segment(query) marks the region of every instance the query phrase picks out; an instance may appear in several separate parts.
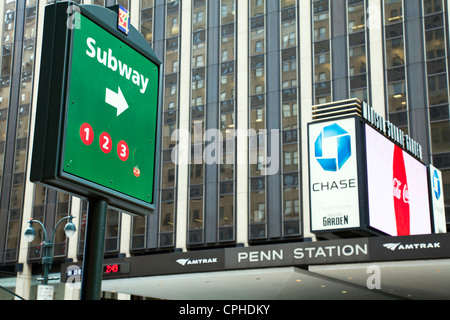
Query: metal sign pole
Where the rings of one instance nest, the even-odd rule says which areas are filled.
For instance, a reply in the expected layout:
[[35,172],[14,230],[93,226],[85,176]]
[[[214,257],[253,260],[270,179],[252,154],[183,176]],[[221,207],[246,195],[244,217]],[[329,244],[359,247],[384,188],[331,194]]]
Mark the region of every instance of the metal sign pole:
[[99,300],[101,293],[101,286],[103,270],[104,245],[105,241],[105,235],[107,208],[107,202],[102,199],[89,199],[85,244],[85,250],[84,254],[81,293],[81,300]]

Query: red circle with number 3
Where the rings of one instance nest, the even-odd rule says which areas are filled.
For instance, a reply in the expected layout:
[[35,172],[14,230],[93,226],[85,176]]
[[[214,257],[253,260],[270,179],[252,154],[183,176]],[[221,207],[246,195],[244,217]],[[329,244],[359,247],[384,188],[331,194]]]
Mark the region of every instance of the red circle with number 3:
[[128,159],[129,155],[129,150],[128,146],[126,142],[122,140],[122,141],[119,142],[117,148],[117,152],[120,159],[120,160],[125,161]]
[[109,134],[105,132],[100,135],[100,138],[99,143],[102,151],[107,154],[111,152],[112,146],[112,140]]
[[90,145],[93,143],[94,137],[94,133],[92,127],[87,123],[85,123],[81,126],[80,131],[80,137],[82,141],[85,145]]

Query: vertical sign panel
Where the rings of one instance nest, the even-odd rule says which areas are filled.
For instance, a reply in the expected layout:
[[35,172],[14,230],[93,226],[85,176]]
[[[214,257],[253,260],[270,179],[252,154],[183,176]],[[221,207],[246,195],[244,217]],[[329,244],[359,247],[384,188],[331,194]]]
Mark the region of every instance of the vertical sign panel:
[[125,43],[83,15],[78,13],[79,22],[78,27],[74,29],[70,73],[62,168],[64,172],[148,203],[153,203],[153,181],[155,170],[155,143],[158,96],[158,66]]
[[358,176],[356,144],[356,129],[355,118],[351,118],[333,121],[314,123],[309,126],[309,153],[310,175],[310,194],[311,228],[313,232],[321,232],[333,230],[340,230],[360,227]]
[[440,170],[431,165],[429,167],[429,176],[431,199],[431,206],[434,224],[434,233],[447,233],[446,222],[445,208],[443,188],[442,178],[442,174]]

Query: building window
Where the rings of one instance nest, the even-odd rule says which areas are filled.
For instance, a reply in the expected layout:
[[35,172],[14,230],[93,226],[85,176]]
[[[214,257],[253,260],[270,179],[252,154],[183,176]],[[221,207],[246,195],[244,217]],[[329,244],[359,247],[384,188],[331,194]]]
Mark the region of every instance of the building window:
[[79,212],[80,212],[79,216],[80,222],[79,226],[80,226],[78,234],[79,235],[78,242],[78,250],[77,255],[78,257],[82,257],[84,253],[85,247],[86,230],[87,222],[88,207],[88,203],[85,199],[80,202],[80,208]]
[[[153,45],[154,15],[154,0],[140,0],[140,31],[143,36],[150,45]],[[131,240],[130,249],[133,250],[144,249],[146,244],[147,221],[146,217],[136,216],[132,216],[132,221]],[[163,134],[166,138],[167,129],[166,131],[165,123],[167,122],[166,113],[163,114],[164,122],[163,120],[164,125]],[[170,114],[171,121],[177,121],[173,119],[177,112]],[[109,240],[110,244],[115,240]],[[172,64],[174,63],[172,60]],[[170,44],[174,45],[173,43]],[[169,137],[170,140],[170,134]]]
[[[281,167],[282,181],[282,213],[281,218],[283,225],[283,236],[294,236],[300,234],[300,211],[292,209],[294,202],[298,204],[300,197],[298,178],[290,180],[287,177],[297,176],[300,169],[298,164],[297,157],[299,146],[298,131],[300,127],[298,115],[298,72],[297,68],[298,62],[297,52],[299,43],[297,34],[298,24],[297,14],[298,6],[298,1],[280,1],[280,46],[281,50],[280,69],[286,70],[281,75],[282,91],[280,105],[282,106],[280,120],[281,118],[280,128],[282,128],[281,143],[281,152],[284,156],[284,160]],[[319,32],[321,36],[327,37],[327,32],[326,28],[322,27]]]
[[[24,16],[19,18],[15,13],[16,1],[4,1],[4,26],[8,26],[3,30],[2,41],[1,74],[0,95],[2,99],[0,106],[0,112],[4,113],[0,117],[0,122],[5,125],[0,140],[3,140],[0,157],[3,158],[7,139],[15,141],[14,147],[12,172],[2,174],[9,174],[11,181],[11,190],[2,190],[2,198],[9,199],[9,208],[6,235],[6,244],[3,252],[5,253],[4,259],[11,262],[17,260],[23,208],[29,139],[30,109],[32,99],[34,75],[33,71],[35,52],[35,43],[37,23],[37,1],[30,1],[25,5]],[[13,62],[13,46],[16,48],[21,47],[16,45],[14,36],[15,30],[14,25],[16,20],[21,21],[24,19],[24,29],[20,29],[23,33],[18,38],[22,47],[22,59],[13,63],[21,66],[19,78],[20,84],[18,96],[9,98],[9,93],[11,82],[11,69]],[[3,108],[18,108],[17,118],[11,123],[6,124],[8,111]],[[12,131],[6,132],[9,126],[15,129],[15,137],[7,137]]]
[[204,203],[205,165],[203,157],[204,145],[203,138],[205,130],[206,112],[200,114],[196,114],[197,108],[203,108],[206,101],[206,81],[207,69],[204,62],[207,62],[207,31],[208,9],[206,0],[194,0],[192,8],[192,44],[191,59],[192,63],[191,80],[191,108],[190,112],[191,122],[191,160],[189,168],[190,172],[190,177],[189,181],[190,187],[189,200],[188,237],[187,241],[189,245],[194,245],[204,243],[204,226],[205,218]]
[[219,184],[218,201],[218,242],[224,242],[235,240],[235,167],[234,163],[235,151],[234,137],[235,123],[235,94],[236,78],[235,69],[236,47],[235,43],[236,33],[236,11],[235,13],[236,0],[221,0],[220,25],[220,50],[221,54],[220,67],[221,80],[219,84],[220,99],[219,118],[220,129],[222,141],[222,163],[219,164],[218,177]]
[[266,184],[266,178],[261,171],[262,167],[262,163],[261,158],[264,158],[266,148],[263,142],[264,138],[259,133],[266,128],[265,113],[266,106],[265,102],[266,98],[266,57],[265,36],[266,14],[265,1],[261,0],[251,0],[249,3],[249,64],[250,68],[249,81],[250,100],[249,129],[253,131],[255,135],[249,138],[250,159],[249,170],[250,187],[249,198],[249,216],[250,232],[249,236],[250,240],[255,239],[261,239],[267,237],[266,230],[266,192],[264,187]]
[[115,254],[119,252],[120,244],[120,234],[121,218],[121,214],[119,211],[108,208],[107,215],[105,231],[105,254]]
[[404,43],[404,30],[403,7],[403,0],[391,0],[383,2],[384,8],[385,53],[385,61],[386,71],[385,75],[387,86],[387,113],[391,122],[407,133],[409,132],[408,116],[407,112],[408,108],[406,85],[406,67]]
[[332,98],[331,83],[332,76],[331,71],[331,52],[330,13],[330,0],[312,0],[313,14],[313,32],[314,72],[314,104],[318,104],[330,102]]
[[350,98],[357,98],[361,101],[367,101],[368,96],[366,56],[367,56],[366,47],[366,0],[348,0],[347,5],[348,34],[349,70],[349,94]]
[[140,31],[144,37],[147,41],[149,43],[152,45],[153,39],[153,30],[154,12],[153,14],[154,6],[154,0],[141,0],[141,7],[140,5],[141,10]]
[[[179,23],[181,12],[181,1],[166,1],[165,11],[166,21],[164,38],[165,44],[164,59],[166,67],[164,71],[163,112],[163,122],[161,172],[161,186],[159,208],[159,247],[170,247],[174,245],[175,221],[177,185],[177,171],[171,156],[175,143],[172,139],[172,134],[179,126],[179,114],[178,110],[179,102],[179,63],[181,50],[180,47],[180,34]],[[135,244],[137,248],[145,245],[145,238],[143,235],[147,229],[139,224],[134,224],[133,227],[136,232]],[[140,218],[141,223],[145,223],[147,218]]]
[[[450,138],[449,95],[448,76],[447,72],[448,66],[446,27],[448,27],[448,22],[444,13],[444,4],[442,0],[423,0],[423,24],[425,44],[425,54],[426,64],[429,118],[430,122],[431,148],[433,164],[443,171],[443,185],[449,187],[450,185]],[[450,212],[450,192],[446,190],[444,196],[447,218],[449,222]]]
[[130,9],[130,5],[131,1],[129,0],[117,0],[117,4],[121,5],[122,6],[126,9],[130,11],[131,7]]

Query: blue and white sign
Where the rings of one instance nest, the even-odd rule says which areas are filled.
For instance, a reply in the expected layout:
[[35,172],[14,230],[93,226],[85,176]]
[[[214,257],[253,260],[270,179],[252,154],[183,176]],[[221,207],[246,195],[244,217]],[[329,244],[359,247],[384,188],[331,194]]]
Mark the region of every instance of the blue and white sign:
[[[325,171],[335,172],[340,170],[350,157],[352,153],[351,146],[351,138],[348,132],[335,123],[326,127],[325,127],[319,135],[315,143],[315,155],[316,159]],[[323,146],[329,140],[332,142],[328,145],[329,150],[324,150]],[[324,151],[329,151],[331,157],[324,156]]]
[[430,182],[431,198],[432,213],[434,222],[434,233],[446,233],[447,231],[446,225],[445,206],[443,192],[442,175],[441,171],[434,167],[435,166],[430,165],[429,168]]
[[324,122],[314,123],[309,126],[309,158],[310,180],[310,198],[311,232],[319,232],[356,228],[360,228],[359,197],[356,143],[356,129],[355,118],[350,118]]
[[123,7],[124,6],[119,5],[118,18],[118,29],[127,35],[129,34],[129,30],[130,14],[128,10]]
[[433,169],[432,182],[431,180],[432,185],[432,189],[434,193],[434,196],[436,200],[440,200],[442,193],[441,180],[441,176],[437,169]]

